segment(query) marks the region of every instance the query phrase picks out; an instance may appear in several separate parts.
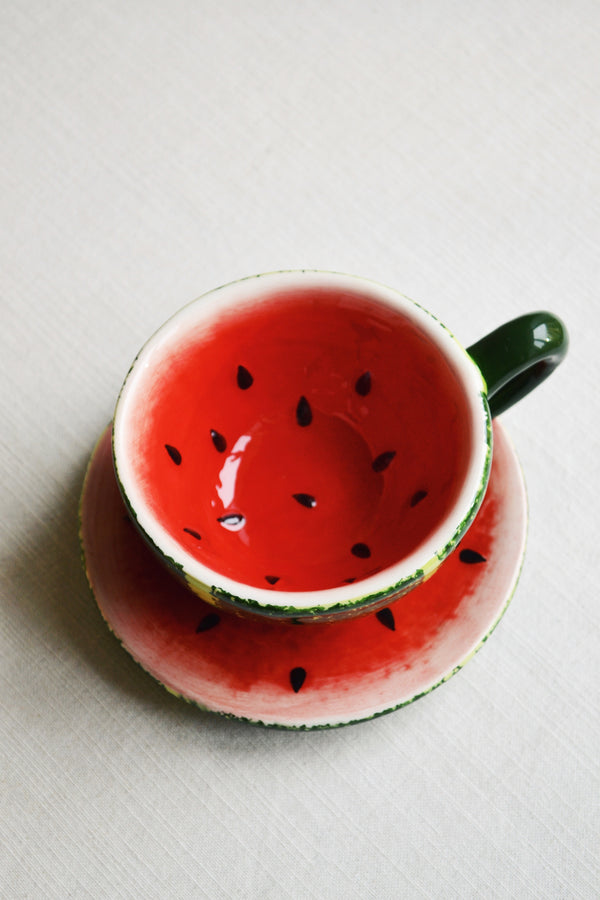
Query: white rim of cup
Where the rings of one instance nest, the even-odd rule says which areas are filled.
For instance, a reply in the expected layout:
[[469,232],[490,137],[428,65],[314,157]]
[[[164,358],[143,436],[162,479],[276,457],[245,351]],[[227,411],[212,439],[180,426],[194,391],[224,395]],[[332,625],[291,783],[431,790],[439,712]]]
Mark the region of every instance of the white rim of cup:
[[[491,419],[486,397],[487,387],[478,367],[447,327],[424,307],[392,288],[364,277],[324,270],[303,269],[275,271],[254,275],[222,285],[198,297],[176,312],[145,343],[131,365],[118,397],[114,413],[112,441],[114,469],[121,493],[139,528],[158,554],[180,573],[194,592],[251,611],[284,616],[322,614],[330,611],[342,613],[373,604],[429,577],[457,544],[473,520],[485,494],[491,465],[492,443]],[[203,564],[172,537],[153,514],[139,488],[127,449],[130,438],[128,414],[135,402],[142,375],[149,372],[154,357],[161,358],[164,350],[189,335],[190,327],[214,321],[216,315],[286,290],[318,287],[344,289],[400,311],[420,327],[450,362],[464,386],[470,417],[471,460],[461,489],[450,511],[413,552],[398,562],[351,584],[309,591],[275,591],[236,581]]]

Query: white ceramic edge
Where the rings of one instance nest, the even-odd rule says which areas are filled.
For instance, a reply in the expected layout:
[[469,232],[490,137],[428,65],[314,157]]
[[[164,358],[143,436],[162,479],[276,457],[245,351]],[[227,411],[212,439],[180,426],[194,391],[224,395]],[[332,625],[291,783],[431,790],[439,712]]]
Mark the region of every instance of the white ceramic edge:
[[[286,270],[259,274],[229,283],[205,293],[179,310],[158,329],[143,346],[131,366],[120,392],[115,409],[113,428],[113,459],[118,483],[140,528],[165,557],[173,561],[185,577],[224,592],[258,607],[305,610],[357,605],[362,598],[381,593],[422,571],[429,575],[444,556],[444,549],[456,539],[461,523],[473,516],[481,502],[489,473],[491,438],[489,411],[485,400],[486,386],[478,368],[450,331],[430,312],[392,288],[363,277],[320,270]],[[318,591],[275,591],[251,586],[224,576],[201,563],[174,540],[153,516],[136,484],[133,469],[127,454],[128,435],[127,418],[143,373],[148,371],[153,357],[174,340],[189,339],[190,327],[211,321],[213,316],[255,301],[259,279],[261,296],[291,288],[325,286],[340,288],[356,293],[369,294],[376,300],[401,310],[424,330],[450,360],[465,385],[471,416],[473,454],[463,487],[451,511],[418,549],[398,563],[356,583]]]

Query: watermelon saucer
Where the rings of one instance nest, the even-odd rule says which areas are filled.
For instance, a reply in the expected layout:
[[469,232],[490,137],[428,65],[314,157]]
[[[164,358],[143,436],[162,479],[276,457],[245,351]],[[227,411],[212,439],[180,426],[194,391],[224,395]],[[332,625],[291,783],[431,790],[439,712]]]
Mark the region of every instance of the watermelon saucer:
[[129,518],[120,495],[112,463],[110,426],[103,432],[90,461],[81,499],[81,542],[87,577],[102,615],[123,646],[142,667],[170,691],[210,711],[264,725],[295,729],[332,727],[365,720],[402,707],[444,683],[469,660],[490,635],[509,604],[520,573],[525,550],[527,511],[525,487],[518,460],[501,424],[495,420],[492,471],[486,496],[475,520],[463,540],[429,580],[380,611],[332,623],[306,624],[241,617],[206,604],[165,568],[148,547]]

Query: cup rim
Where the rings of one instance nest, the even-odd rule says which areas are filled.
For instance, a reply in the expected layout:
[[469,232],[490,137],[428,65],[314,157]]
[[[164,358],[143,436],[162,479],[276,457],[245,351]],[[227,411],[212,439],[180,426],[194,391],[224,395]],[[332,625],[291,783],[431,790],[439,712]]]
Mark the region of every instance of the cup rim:
[[[277,617],[338,616],[385,604],[386,599],[396,596],[428,578],[459,542],[473,520],[485,495],[491,467],[492,429],[485,382],[477,366],[449,329],[434,315],[418,303],[390,287],[366,277],[319,269],[285,269],[261,273],[232,281],[205,292],[175,312],[144,343],[131,365],[119,392],[113,416],[112,444],[113,464],[118,485],[131,517],[156,554],[183,577],[191,589],[213,603]],[[134,471],[127,453],[129,412],[134,403],[140,374],[148,370],[153,353],[184,335],[189,325],[211,320],[214,314],[244,303],[248,305],[260,297],[313,286],[341,288],[401,311],[418,324],[452,364],[464,387],[470,419],[472,453],[462,487],[450,510],[418,547],[398,562],[354,583],[310,591],[275,591],[246,584],[224,575],[194,557],[170,535],[149,507],[136,483]]]

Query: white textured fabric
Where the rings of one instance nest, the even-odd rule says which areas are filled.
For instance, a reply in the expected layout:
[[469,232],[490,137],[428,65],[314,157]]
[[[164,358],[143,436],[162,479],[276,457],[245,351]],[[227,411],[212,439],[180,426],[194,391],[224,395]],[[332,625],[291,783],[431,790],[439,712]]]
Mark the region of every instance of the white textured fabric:
[[[433,898],[593,898],[600,894],[599,834],[598,571],[600,252],[600,8],[594,0],[508,2],[309,0],[300,4],[270,0],[128,0],[5,0],[0,11],[0,207],[4,229],[0,246],[2,574],[0,677],[0,896],[8,898]],[[504,416],[525,472],[530,502],[529,545],[522,577],[508,615],[479,654],[450,682],[410,707],[371,722],[331,732],[285,733],[257,729],[200,712],[171,696],[133,663],[105,627],[87,590],[77,544],[77,503],[85,466],[131,360],[147,336],[173,311],[212,286],[254,272],[302,265],[354,272],[391,284],[437,313],[466,345],[518,313],[543,306],[563,316],[571,331],[571,355],[547,384]]]

